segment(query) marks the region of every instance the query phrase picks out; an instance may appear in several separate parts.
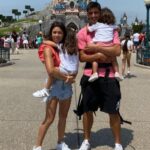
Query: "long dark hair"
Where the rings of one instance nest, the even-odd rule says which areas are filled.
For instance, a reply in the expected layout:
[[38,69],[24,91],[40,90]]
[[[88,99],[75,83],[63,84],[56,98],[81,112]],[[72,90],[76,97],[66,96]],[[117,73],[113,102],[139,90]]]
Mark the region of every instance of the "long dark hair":
[[123,49],[123,53],[127,53],[128,51],[128,49],[127,44],[130,39],[130,35],[128,34],[125,35],[125,40],[124,44],[122,48]]
[[101,12],[101,16],[100,17],[99,22],[105,23],[109,25],[111,25],[115,24],[116,20],[114,14],[113,13],[109,8],[105,7],[106,8],[102,8]]
[[66,29],[65,25],[61,22],[56,21],[54,22],[53,22],[50,28],[48,36],[48,39],[52,41],[52,32],[55,27],[59,27],[62,31],[64,35],[63,36],[62,42],[61,40],[60,42],[64,44],[66,36]]
[[73,28],[69,27],[68,29],[67,27],[67,35],[65,39],[64,48],[65,49],[64,52],[66,51],[67,53],[71,55],[76,54],[77,54],[77,45],[76,30]]

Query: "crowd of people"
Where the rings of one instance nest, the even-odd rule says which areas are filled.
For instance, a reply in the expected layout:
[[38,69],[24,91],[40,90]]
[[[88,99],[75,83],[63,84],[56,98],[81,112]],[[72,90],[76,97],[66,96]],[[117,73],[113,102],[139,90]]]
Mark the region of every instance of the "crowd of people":
[[11,31],[13,32],[9,34],[4,36],[0,37],[0,47],[10,48],[12,52],[12,54],[19,54],[19,49],[29,49],[38,48],[41,43],[42,43],[43,37],[41,32],[38,33],[34,38],[29,36],[29,34],[25,31],[21,34],[22,33],[18,33],[14,30],[15,31]]

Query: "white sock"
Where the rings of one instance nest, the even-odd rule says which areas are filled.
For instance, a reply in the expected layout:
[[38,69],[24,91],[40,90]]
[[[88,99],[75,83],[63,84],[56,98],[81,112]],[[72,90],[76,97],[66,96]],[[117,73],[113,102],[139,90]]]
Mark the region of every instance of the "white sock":
[[89,143],[89,140],[87,139],[84,140],[85,143]]
[[44,88],[44,90],[48,92],[49,90],[50,89]]
[[115,143],[116,148],[117,147],[122,146],[121,144],[117,143]]

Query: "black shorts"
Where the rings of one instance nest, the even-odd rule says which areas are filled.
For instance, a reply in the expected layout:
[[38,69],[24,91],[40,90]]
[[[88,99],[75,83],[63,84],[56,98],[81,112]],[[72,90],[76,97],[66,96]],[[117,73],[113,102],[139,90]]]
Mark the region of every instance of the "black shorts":
[[120,101],[121,97],[120,86],[119,82],[114,78],[105,78],[101,77],[92,83],[88,82],[89,77],[84,75],[83,75],[80,82],[82,95],[83,107],[83,112],[96,111],[97,111],[99,107],[101,111],[111,114],[114,114],[119,112]]

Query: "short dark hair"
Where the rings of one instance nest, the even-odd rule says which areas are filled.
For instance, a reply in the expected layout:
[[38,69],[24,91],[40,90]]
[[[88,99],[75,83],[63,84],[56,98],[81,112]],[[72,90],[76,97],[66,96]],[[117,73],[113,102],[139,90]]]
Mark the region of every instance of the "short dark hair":
[[101,5],[97,2],[90,2],[87,6],[87,12],[92,9],[95,8],[97,8],[100,12],[101,10]]
[[99,22],[105,23],[109,25],[111,24],[115,24],[116,22],[116,21],[115,17],[113,13],[109,8],[105,7],[106,8],[102,8],[101,12],[101,16],[100,17]]

